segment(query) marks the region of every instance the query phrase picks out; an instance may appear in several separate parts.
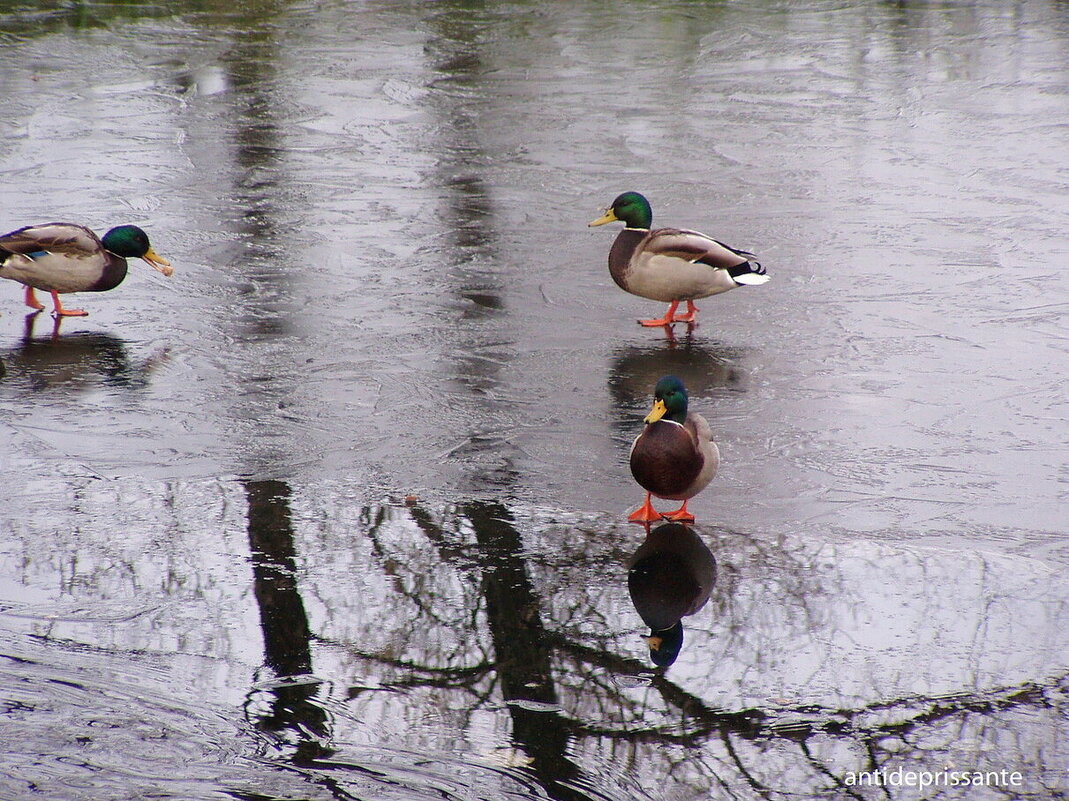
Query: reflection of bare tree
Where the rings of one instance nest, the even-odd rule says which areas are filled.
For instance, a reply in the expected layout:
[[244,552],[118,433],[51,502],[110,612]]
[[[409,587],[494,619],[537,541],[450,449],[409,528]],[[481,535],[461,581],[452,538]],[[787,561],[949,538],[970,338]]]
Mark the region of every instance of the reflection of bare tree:
[[[619,633],[577,634],[573,630],[580,616],[597,616],[596,602],[577,609],[574,588],[555,586],[524,542],[511,511],[498,503],[468,502],[441,516],[415,504],[403,515],[423,534],[428,562],[411,569],[424,576],[430,563],[438,573],[450,564],[475,592],[467,597],[464,621],[453,617],[450,626],[463,626],[470,657],[465,665],[455,665],[456,653],[401,659],[383,651],[361,649],[352,642],[320,640],[345,651],[384,675],[378,691],[426,689],[447,695],[451,708],[464,707],[470,716],[497,695],[507,703],[513,747],[526,756],[525,768],[553,798],[593,798],[592,782],[605,789],[606,776],[585,777],[584,755],[600,753],[615,763],[655,759],[661,767],[646,765],[645,773],[664,771],[679,791],[703,798],[718,789],[743,784],[754,797],[776,798],[798,791],[800,780],[808,790],[865,798],[843,780],[843,749],[857,769],[877,770],[912,764],[913,769],[942,770],[937,750],[927,743],[952,731],[982,731],[999,715],[1058,707],[1069,684],[1069,674],[1042,681],[930,697],[902,696],[853,706],[799,703],[777,698],[751,707],[724,709],[711,704],[666,673],[651,673],[643,661],[622,654]],[[821,631],[830,624],[817,601],[824,591],[802,562],[790,568],[800,583],[785,589],[801,598],[797,611],[802,624]],[[736,627],[731,642],[745,636],[746,620],[734,619],[730,594],[740,590],[730,564],[722,566],[727,579],[711,600],[717,626]],[[371,514],[368,527],[382,565],[398,574],[397,593],[417,585],[390,556],[385,531],[398,520]],[[424,627],[438,625],[434,593],[424,583],[420,600]],[[772,548],[752,556],[769,564],[795,557]],[[783,620],[769,619],[769,631],[784,632]],[[576,610],[571,618],[561,612],[562,605]],[[363,691],[358,688],[349,697],[357,700]]]
[[522,558],[523,544],[507,509],[497,503],[468,503],[459,512],[470,520],[485,561],[481,587],[486,603],[487,620],[495,655],[495,667],[513,726],[513,740],[530,758],[530,769],[551,796],[557,799],[575,799],[589,797],[569,786],[581,773],[567,753],[571,727],[558,712],[558,698],[552,676],[554,650],[547,637],[539,601]]
[[296,581],[296,556],[289,502],[291,488],[282,480],[245,481],[248,506],[248,529],[255,593],[264,641],[265,667],[273,674],[270,678],[261,676],[252,694],[246,710],[259,730],[271,735],[277,742],[291,744],[293,751],[291,758],[295,765],[301,765],[332,752],[328,746],[330,719],[323,706],[315,701],[320,683],[308,677],[312,669],[309,623]]
[[[484,607],[494,655],[492,663],[480,665],[456,677],[469,689],[475,687],[476,680],[491,672],[498,683],[512,722],[514,745],[523,751],[529,761],[528,767],[553,799],[578,799],[591,797],[569,786],[581,773],[567,754],[571,728],[558,713],[559,703],[553,678],[554,648],[543,624],[540,600],[535,592],[522,555],[523,545],[508,508],[496,503],[470,502],[459,507],[458,514],[472,525],[482,564],[479,591]],[[430,540],[449,553],[451,536],[421,507],[413,507],[413,517]],[[444,675],[432,670],[424,680],[440,683]]]

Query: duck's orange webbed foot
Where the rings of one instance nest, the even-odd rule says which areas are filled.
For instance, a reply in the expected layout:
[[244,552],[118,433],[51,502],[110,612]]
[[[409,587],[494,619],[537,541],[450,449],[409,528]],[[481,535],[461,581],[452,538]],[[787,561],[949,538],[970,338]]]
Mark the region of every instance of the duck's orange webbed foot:
[[673,322],[679,322],[691,324],[695,323],[697,319],[697,313],[698,309],[694,303],[688,300],[687,303],[687,313],[673,317]]
[[665,513],[663,517],[674,522],[685,523],[695,523],[695,516],[688,512],[687,507],[687,503],[685,500],[681,507],[674,511]]
[[57,292],[53,291],[51,293],[54,305],[53,314],[55,317],[76,316],[87,316],[89,312],[79,309],[67,309],[63,307]]
[[36,297],[34,288],[30,286],[25,286],[24,301],[25,305],[39,311],[45,308]]
[[662,515],[653,508],[651,501],[651,494],[647,493],[645,503],[638,509],[629,515],[628,520],[632,522],[647,525],[651,523],[659,521]]
[[670,305],[664,317],[659,319],[643,320],[638,321],[641,325],[649,327],[666,326],[670,325],[678,319],[674,316],[680,301],[673,301]]

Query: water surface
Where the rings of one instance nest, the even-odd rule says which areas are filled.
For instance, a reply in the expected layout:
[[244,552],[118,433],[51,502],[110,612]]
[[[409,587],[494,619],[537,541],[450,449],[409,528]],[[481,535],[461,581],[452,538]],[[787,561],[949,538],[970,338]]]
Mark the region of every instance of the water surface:
[[[939,788],[939,798],[1050,798],[1065,793],[1067,666],[1066,411],[1065,126],[1069,119],[1069,16],[1059,3],[650,3],[624,8],[573,3],[184,3],[0,4],[2,230],[49,220],[142,225],[177,269],[170,281],[137,263],[119,290],[80,297],[87,319],[26,318],[17,284],[0,286],[1,648],[0,795],[13,798],[468,799],[929,798],[936,789],[853,787],[855,771],[1020,771],[1020,788]],[[644,531],[623,521],[642,498],[625,462],[657,377],[679,374],[715,431],[725,462],[713,485],[691,504],[718,576],[707,605],[684,621],[683,649],[667,670],[653,667],[626,577]],[[668,333],[635,325],[662,308],[616,289],[604,265],[613,232],[584,225],[627,188],[649,195],[657,222],[697,228],[759,253],[773,281],[701,302],[700,325]]]

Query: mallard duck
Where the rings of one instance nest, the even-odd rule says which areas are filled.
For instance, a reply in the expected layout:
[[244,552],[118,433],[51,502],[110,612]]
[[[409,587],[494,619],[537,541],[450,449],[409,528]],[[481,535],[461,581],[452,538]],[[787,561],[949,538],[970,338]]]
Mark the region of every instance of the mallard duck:
[[658,666],[666,667],[676,660],[683,644],[683,629],[681,618],[695,614],[707,603],[716,581],[717,571],[715,558],[707,546],[695,532],[680,523],[666,523],[648,532],[645,540],[631,558],[628,571],[628,591],[636,610],[651,632],[647,638],[651,660]]
[[[764,284],[770,278],[752,253],[730,247],[704,234],[691,230],[671,228],[651,229],[652,211],[648,199],[636,192],[625,192],[617,197],[603,215],[589,223],[590,228],[619,220],[626,224],[613,243],[608,258],[610,274],[617,285],[626,291],[644,298],[671,303],[663,319],[638,320],[644,326],[666,326],[676,322],[694,323],[698,309],[692,301],[729,291],[739,286]],[[677,315],[676,310],[683,300],[687,305],[687,313]]]
[[59,297],[61,293],[110,290],[119,285],[127,275],[127,258],[141,258],[164,275],[169,276],[174,272],[169,262],[155,253],[145,232],[137,226],[127,225],[112,228],[101,239],[89,228],[69,223],[50,223],[25,227],[0,236],[0,277],[25,284],[25,305],[38,310],[45,308],[35,296],[35,289],[51,292],[55,316],[85,316],[87,311],[63,308]]
[[[629,456],[631,471],[636,481],[647,491],[645,503],[629,516],[629,521],[646,524],[665,518],[678,522],[693,523],[696,518],[687,511],[687,501],[703,490],[715,476],[719,465],[719,453],[708,424],[702,416],[688,411],[688,395],[682,381],[676,376],[665,376],[657,382],[654,393],[656,402],[644,420],[645,428],[632,444]],[[651,502],[652,495],[665,499],[683,501],[679,509],[662,514],[653,509]]]

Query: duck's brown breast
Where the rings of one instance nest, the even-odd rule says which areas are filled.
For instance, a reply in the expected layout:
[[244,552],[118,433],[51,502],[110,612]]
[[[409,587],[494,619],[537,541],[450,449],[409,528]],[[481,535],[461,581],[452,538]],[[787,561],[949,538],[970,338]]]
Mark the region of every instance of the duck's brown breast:
[[105,252],[106,263],[103,263],[100,278],[91,286],[84,291],[106,291],[117,287],[126,277],[128,270],[128,263],[126,259],[111,253]]
[[632,257],[642,241],[649,235],[648,230],[625,228],[618,235],[614,241],[609,252],[608,263],[610,274],[616,284],[626,291],[630,291],[627,280],[627,275],[630,269]]
[[658,497],[673,499],[683,499],[701,472],[705,460],[691,435],[683,426],[669,421],[661,420],[647,425],[643,433],[636,441],[630,456],[630,467],[635,480],[644,488]]

